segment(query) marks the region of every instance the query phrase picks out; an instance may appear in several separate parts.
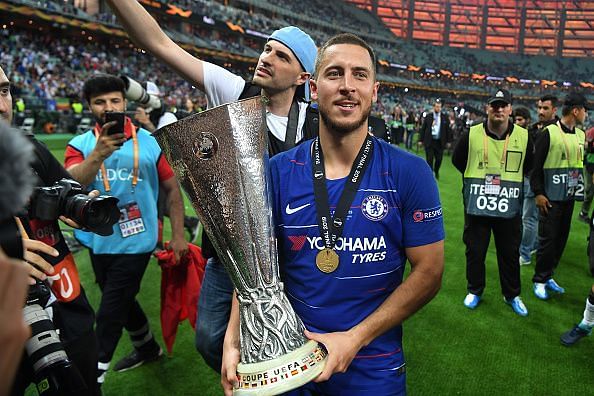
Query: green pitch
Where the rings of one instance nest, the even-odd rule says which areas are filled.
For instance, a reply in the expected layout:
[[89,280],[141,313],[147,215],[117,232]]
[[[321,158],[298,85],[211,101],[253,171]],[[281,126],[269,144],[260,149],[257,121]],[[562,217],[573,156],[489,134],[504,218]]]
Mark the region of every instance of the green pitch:
[[[593,394],[594,339],[586,338],[572,348],[562,347],[559,336],[580,320],[586,297],[593,282],[587,271],[586,242],[588,227],[575,218],[568,244],[555,278],[566,290],[566,294],[554,297],[546,303],[535,298],[530,288],[535,263],[522,267],[523,299],[529,311],[528,317],[518,317],[503,301],[500,289],[493,240],[487,258],[487,287],[480,306],[472,312],[461,304],[466,293],[464,246],[462,242],[463,214],[461,199],[461,178],[446,155],[439,183],[446,227],[446,262],[442,288],[434,301],[404,323],[404,348],[408,365],[407,380],[409,395],[577,395]],[[208,367],[194,348],[194,334],[188,322],[180,325],[172,356],[124,373],[109,372],[103,387],[104,395],[220,395],[219,376]],[[151,320],[152,330],[161,342],[159,315],[160,299],[160,269],[153,259],[145,275],[138,299]],[[86,252],[77,253],[76,259],[83,283],[92,305],[97,308],[100,296]],[[114,363],[131,351],[132,347],[125,332],[114,355]],[[64,145],[53,141],[50,146],[58,159],[62,159]]]

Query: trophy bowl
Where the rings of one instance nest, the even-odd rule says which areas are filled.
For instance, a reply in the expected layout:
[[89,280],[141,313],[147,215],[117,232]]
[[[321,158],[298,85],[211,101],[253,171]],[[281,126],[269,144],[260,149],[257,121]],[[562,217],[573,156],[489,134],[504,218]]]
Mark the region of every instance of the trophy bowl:
[[238,386],[233,393],[237,395],[274,395],[294,389],[314,379],[323,369],[327,352],[322,345],[305,337],[303,323],[295,313],[286,296],[279,275],[277,250],[268,185],[268,165],[267,134],[265,120],[265,108],[262,97],[256,97],[220,106],[191,116],[157,130],[154,134],[193,206],[235,287],[239,303],[240,321],[240,343],[241,359],[237,371]]

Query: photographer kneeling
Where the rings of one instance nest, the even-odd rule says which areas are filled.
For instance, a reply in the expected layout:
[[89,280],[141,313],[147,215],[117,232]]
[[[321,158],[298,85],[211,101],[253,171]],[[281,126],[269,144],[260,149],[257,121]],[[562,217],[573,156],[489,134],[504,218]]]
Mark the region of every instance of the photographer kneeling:
[[[30,324],[32,336],[27,343],[28,354],[24,357],[18,370],[12,388],[12,395],[22,395],[32,382],[36,382],[39,393],[46,395],[61,394],[100,395],[100,390],[95,381],[97,366],[97,343],[93,328],[94,314],[79,280],[73,257],[66,244],[56,219],[48,220],[34,219],[27,213],[23,213],[18,216],[23,238],[24,254],[24,262],[28,265],[31,278],[27,308],[24,310],[26,321]],[[51,186],[62,179],[71,177],[44,145],[35,140],[33,136],[28,136],[34,147],[34,156],[32,166],[38,187]],[[12,101],[9,88],[11,84],[0,66],[0,117],[9,124],[12,120]],[[61,378],[72,383],[57,384],[52,381],[57,378]],[[48,376],[40,372],[49,368],[56,370]],[[61,217],[68,224],[77,226],[71,220]],[[84,382],[77,382],[77,378]]]

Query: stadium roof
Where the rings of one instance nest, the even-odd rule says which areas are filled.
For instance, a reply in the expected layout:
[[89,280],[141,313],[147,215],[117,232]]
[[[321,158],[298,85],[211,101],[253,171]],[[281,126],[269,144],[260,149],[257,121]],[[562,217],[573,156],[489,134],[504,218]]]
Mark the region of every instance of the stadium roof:
[[546,1],[524,0],[345,0],[377,14],[396,36],[409,40],[418,40],[442,46],[475,48],[523,54],[536,54],[569,57],[586,57],[594,54],[594,1]]

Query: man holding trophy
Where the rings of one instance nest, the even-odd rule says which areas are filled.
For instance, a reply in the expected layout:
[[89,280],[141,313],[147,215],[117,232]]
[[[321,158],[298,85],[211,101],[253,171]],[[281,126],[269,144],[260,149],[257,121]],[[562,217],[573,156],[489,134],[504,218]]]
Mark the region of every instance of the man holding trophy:
[[[323,345],[328,352],[324,368],[316,379],[289,394],[405,395],[405,365],[402,349],[402,322],[431,300],[440,288],[444,257],[444,233],[441,206],[436,185],[430,169],[422,159],[382,142],[368,134],[368,118],[372,104],[377,98],[376,65],[374,52],[365,41],[351,34],[342,34],[332,38],[320,48],[311,85],[312,98],[319,102],[320,120],[319,137],[273,158],[270,163],[273,216],[279,252],[280,273],[285,292],[295,312],[305,325],[307,338]],[[243,365],[245,352],[245,303],[234,300],[223,351],[222,383],[226,396],[247,385],[237,374],[240,355]],[[403,282],[404,268],[408,259],[413,270]]]
[[[266,105],[266,129],[263,133],[268,136],[268,149],[270,156],[294,147],[298,143],[314,136],[317,132],[317,113],[308,106],[307,81],[312,71],[317,49],[311,37],[297,27],[290,26],[277,30],[271,34],[258,60],[252,81],[248,81],[219,66],[194,57],[166,36],[157,23],[136,0],[106,0],[134,42],[165,63],[206,94],[209,108],[262,94],[268,101]],[[208,259],[198,305],[199,314],[196,325],[196,348],[210,367],[220,373],[223,340],[229,316],[233,286],[208,237],[202,239],[202,254]]]

